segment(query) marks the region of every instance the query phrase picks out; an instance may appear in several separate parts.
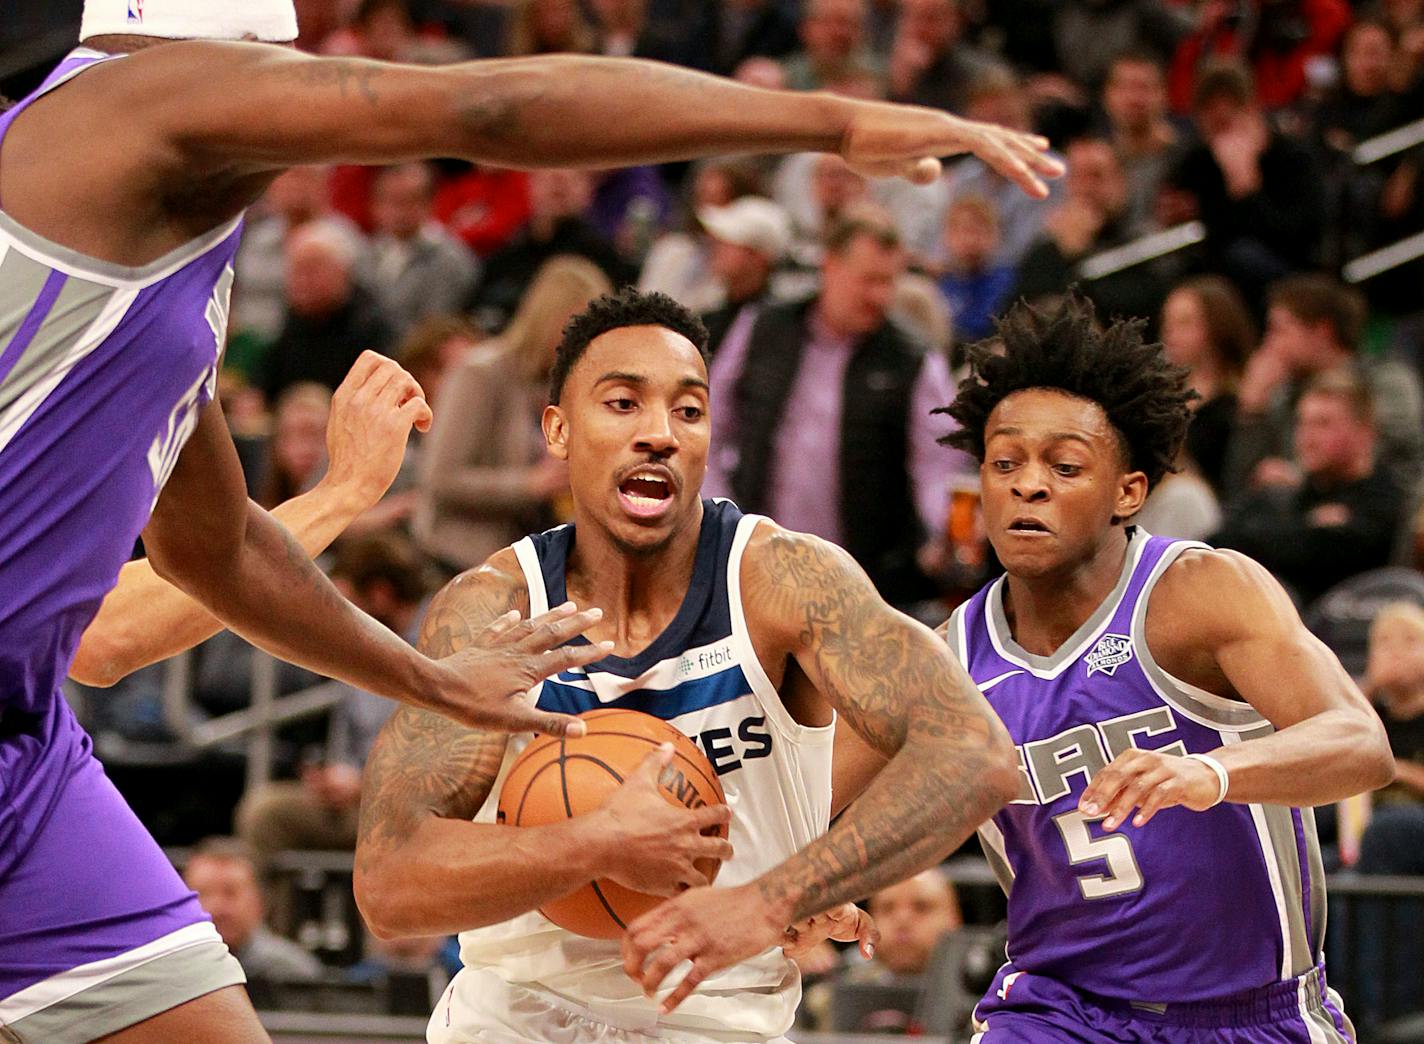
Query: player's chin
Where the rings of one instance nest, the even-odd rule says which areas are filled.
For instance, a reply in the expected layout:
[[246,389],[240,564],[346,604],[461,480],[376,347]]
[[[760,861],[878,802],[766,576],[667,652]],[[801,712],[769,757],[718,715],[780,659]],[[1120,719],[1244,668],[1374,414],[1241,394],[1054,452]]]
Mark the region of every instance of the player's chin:
[[1007,573],[1025,579],[1033,579],[1054,574],[1063,564],[1061,554],[1055,541],[1041,540],[1025,547],[1021,542],[1009,540],[1001,544],[995,543],[995,554]]

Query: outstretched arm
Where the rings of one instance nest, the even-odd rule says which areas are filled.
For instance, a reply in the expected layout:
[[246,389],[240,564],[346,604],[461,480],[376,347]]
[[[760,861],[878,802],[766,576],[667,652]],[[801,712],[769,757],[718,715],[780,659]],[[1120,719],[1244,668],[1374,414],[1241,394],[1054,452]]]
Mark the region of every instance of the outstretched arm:
[[810,679],[862,739],[889,762],[825,835],[756,880],[732,890],[695,890],[660,906],[631,925],[624,944],[625,968],[651,994],[680,960],[692,959],[692,970],[663,1001],[664,1011],[675,1007],[706,975],[757,953],[779,940],[787,925],[873,892],[942,860],[1017,791],[1014,751],[1005,729],[944,644],[927,629],[887,606],[848,553],[820,539],[765,525],[752,538],[743,567],[744,598],[753,635],[775,634]]
[[[1155,658],[1170,673],[1208,691],[1245,700],[1275,727],[1277,732],[1209,752],[1229,773],[1228,802],[1308,806],[1325,804],[1386,785],[1394,776],[1394,763],[1381,721],[1333,653],[1307,630],[1286,594],[1263,567],[1235,551],[1189,552],[1167,570],[1152,595],[1147,618],[1147,637]],[[1079,801],[1087,816],[1106,814],[1104,829],[1116,829],[1138,808],[1132,823],[1141,827],[1161,808],[1180,806],[1202,811],[1217,802],[1221,783],[1211,767],[1195,760],[1136,750],[1124,753],[1094,777]]]
[[[314,488],[274,508],[271,514],[289,530],[306,555],[317,556],[355,519],[382,498],[399,471],[412,424],[423,429],[429,425],[429,412],[421,403],[407,408],[400,400],[401,389],[397,377],[405,373],[398,364],[373,352],[364,352],[334,395],[327,429],[328,471]],[[160,577],[146,558],[125,564],[117,582],[84,634],[69,673],[74,680],[90,686],[111,686],[135,670],[189,649],[220,631],[224,625],[197,601]]]
[[[466,727],[423,709],[402,707],[386,723],[373,748],[364,771],[354,884],[357,903],[378,936],[448,934],[502,921],[560,897],[599,877],[611,876],[641,890],[669,894],[680,885],[706,881],[692,864],[697,857],[728,858],[731,847],[722,838],[701,836],[700,829],[726,821],[730,811],[723,805],[691,811],[673,806],[656,792],[656,778],[667,757],[656,754],[600,811],[547,826],[517,827],[470,822],[492,792],[505,754],[507,736]],[[453,580],[433,601],[418,644],[430,656],[449,656],[477,641],[514,641],[529,624],[513,624],[506,612],[526,609],[527,594],[509,552],[502,552],[488,565]]]
[[[341,596],[281,524],[246,498],[244,481],[219,404],[215,401],[205,406],[145,529],[144,541],[156,573],[196,599],[241,636],[276,656],[368,691],[488,728],[507,731],[534,729],[559,734],[583,724],[567,716],[536,712],[521,697],[540,678],[605,655],[599,644],[558,648],[568,635],[559,636],[570,621],[576,634],[592,624],[595,617],[583,612],[563,620],[557,612],[540,619],[547,624],[518,645],[487,648],[478,642],[440,661],[428,659]],[[425,409],[414,380],[402,374],[399,401],[403,409]]]
[[124,77],[144,104],[121,111],[144,114],[182,163],[215,173],[254,171],[314,162],[382,163],[432,156],[455,156],[508,167],[627,165],[739,152],[838,151],[863,173],[932,179],[938,171],[937,157],[972,151],[1038,198],[1047,194],[1039,178],[1062,172],[1042,139],[931,110],[813,94],[767,91],[656,62],[576,56],[544,56],[422,67],[344,58],[316,58],[278,47],[194,41],[147,49],[125,60],[143,66],[147,75]]

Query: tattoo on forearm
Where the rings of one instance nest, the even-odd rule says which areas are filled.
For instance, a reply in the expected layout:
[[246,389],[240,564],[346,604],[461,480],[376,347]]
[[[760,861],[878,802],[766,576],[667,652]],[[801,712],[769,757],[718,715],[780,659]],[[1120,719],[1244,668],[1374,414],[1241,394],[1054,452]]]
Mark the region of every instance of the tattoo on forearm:
[[342,98],[359,95],[374,107],[380,99],[375,85],[381,74],[380,67],[365,61],[328,58],[302,63],[296,67],[298,79],[306,86],[315,87],[335,86]]
[[[507,736],[466,727],[438,714],[410,706],[400,706],[384,726],[370,754],[363,779],[358,834],[360,848],[380,850],[406,839],[424,816],[471,819],[484,802],[498,774],[506,748]],[[521,585],[456,580],[434,599],[423,625],[417,646],[430,657],[445,657],[471,644],[483,628],[511,609],[522,608],[526,599]]]
[[861,897],[922,868],[950,851],[998,807],[999,791],[984,786],[1002,755],[997,741],[1002,733],[986,703],[942,642],[887,607],[845,552],[815,538],[779,532],[772,537],[746,594],[753,603],[794,615],[801,630],[797,647],[807,651],[814,680],[856,732],[892,761],[827,834],[758,882],[769,901],[795,900],[794,920]]

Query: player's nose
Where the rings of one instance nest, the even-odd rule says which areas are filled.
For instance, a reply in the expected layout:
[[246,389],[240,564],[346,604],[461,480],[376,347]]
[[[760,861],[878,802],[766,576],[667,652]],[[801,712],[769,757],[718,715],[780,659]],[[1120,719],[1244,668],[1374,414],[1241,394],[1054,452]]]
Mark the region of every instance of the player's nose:
[[645,413],[646,418],[636,437],[635,448],[643,452],[649,452],[665,455],[678,449],[678,440],[670,417],[660,411],[650,410]]

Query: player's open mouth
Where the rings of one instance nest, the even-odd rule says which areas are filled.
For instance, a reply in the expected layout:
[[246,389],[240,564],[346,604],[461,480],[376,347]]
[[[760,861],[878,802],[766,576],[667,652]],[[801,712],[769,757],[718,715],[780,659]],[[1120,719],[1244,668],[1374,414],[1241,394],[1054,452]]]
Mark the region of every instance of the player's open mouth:
[[628,513],[639,518],[657,518],[669,509],[673,501],[672,483],[662,469],[638,469],[619,482],[618,491],[620,501]]
[[1009,532],[1022,535],[1050,535],[1051,531],[1046,525],[1037,519],[1026,517],[1020,517],[1013,520],[1008,527]]

